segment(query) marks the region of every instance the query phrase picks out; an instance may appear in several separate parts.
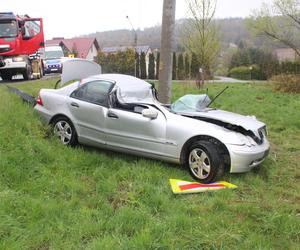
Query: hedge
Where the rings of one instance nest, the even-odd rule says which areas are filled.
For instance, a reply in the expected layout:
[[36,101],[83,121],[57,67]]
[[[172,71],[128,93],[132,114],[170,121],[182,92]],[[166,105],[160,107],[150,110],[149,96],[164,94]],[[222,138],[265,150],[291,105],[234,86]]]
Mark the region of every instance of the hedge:
[[243,66],[232,68],[229,72],[228,76],[234,78],[242,80],[264,80],[264,75],[259,66],[257,65],[252,65],[250,66]]

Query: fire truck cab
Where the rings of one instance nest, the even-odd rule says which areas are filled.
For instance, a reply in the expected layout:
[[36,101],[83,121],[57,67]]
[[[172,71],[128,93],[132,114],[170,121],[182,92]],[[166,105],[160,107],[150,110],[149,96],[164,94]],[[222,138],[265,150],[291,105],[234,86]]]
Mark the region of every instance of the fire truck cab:
[[11,80],[14,75],[18,74],[22,74],[24,79],[27,80],[33,78],[40,78],[43,74],[43,65],[39,50],[44,47],[44,39],[43,22],[42,18],[31,18],[27,15],[22,16],[14,14],[10,12],[1,12],[0,15],[0,75],[3,80]]

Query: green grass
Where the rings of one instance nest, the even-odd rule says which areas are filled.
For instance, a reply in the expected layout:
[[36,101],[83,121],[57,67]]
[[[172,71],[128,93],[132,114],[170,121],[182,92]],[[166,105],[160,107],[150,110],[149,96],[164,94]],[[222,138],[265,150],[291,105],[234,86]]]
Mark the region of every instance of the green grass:
[[[299,96],[274,92],[268,84],[233,84],[216,102],[214,106],[244,114],[252,114],[267,123],[272,147],[271,153],[260,169],[246,174],[224,176],[226,180],[238,185],[238,189],[183,196],[173,195],[169,185],[169,178],[191,179],[188,172],[178,166],[162,162],[84,147],[66,148],[51,136],[31,107],[25,104],[15,95],[8,93],[5,86],[0,87],[0,249],[299,249],[300,219],[300,127],[299,122],[300,100]],[[36,96],[40,87],[54,86],[55,79],[44,81],[33,81],[17,87]],[[175,83],[173,91],[173,100],[186,93],[199,93],[194,87]],[[226,86],[222,84],[208,85],[210,94],[214,95]]]

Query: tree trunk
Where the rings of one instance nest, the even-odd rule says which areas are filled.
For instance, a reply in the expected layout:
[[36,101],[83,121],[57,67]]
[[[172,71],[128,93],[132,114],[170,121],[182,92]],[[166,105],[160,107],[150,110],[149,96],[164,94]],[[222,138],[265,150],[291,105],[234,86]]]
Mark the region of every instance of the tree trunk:
[[159,80],[159,94],[158,92],[160,102],[165,103],[170,103],[171,96],[172,72],[172,52],[174,51],[175,37],[175,16],[176,0],[164,0],[163,7],[162,27],[161,34],[161,52],[160,57]]

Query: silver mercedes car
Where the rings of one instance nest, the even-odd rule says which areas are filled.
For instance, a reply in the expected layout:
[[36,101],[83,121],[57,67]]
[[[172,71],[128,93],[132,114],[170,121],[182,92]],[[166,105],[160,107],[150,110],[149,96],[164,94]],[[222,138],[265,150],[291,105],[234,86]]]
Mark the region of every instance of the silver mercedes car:
[[268,154],[269,150],[269,143],[267,139],[266,125],[258,120],[253,116],[245,116],[208,107],[211,102],[207,95],[194,96],[190,95],[181,98],[171,105],[161,104],[156,97],[156,92],[152,85],[135,77],[118,74],[99,74],[75,82],[59,89],[41,89],[34,109],[44,118],[47,123],[53,125],[53,131],[63,144],[72,146],[78,143],[152,158],[180,164],[186,167],[195,179],[203,183],[209,183],[221,178],[225,172],[236,173],[246,172],[261,164]]

